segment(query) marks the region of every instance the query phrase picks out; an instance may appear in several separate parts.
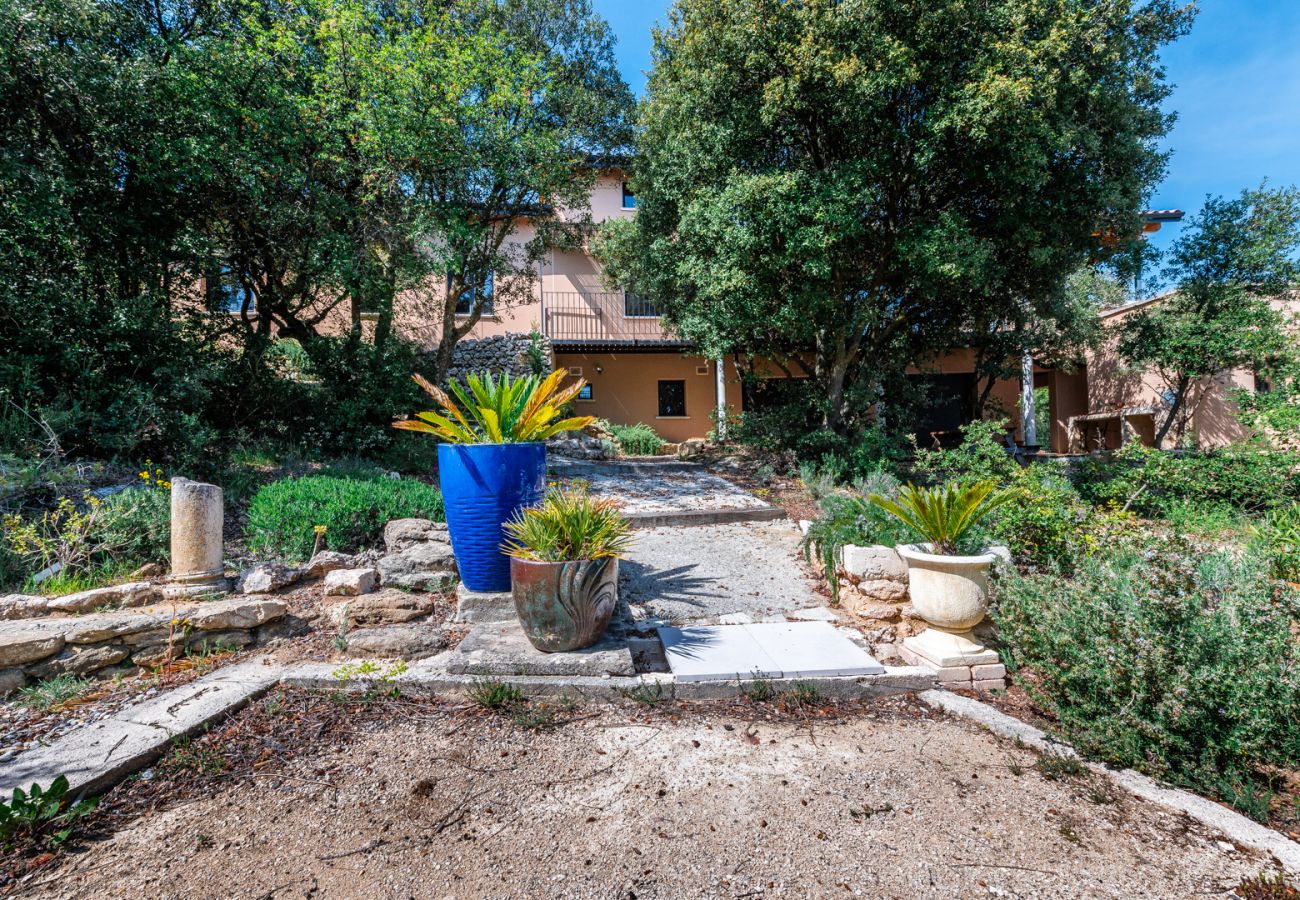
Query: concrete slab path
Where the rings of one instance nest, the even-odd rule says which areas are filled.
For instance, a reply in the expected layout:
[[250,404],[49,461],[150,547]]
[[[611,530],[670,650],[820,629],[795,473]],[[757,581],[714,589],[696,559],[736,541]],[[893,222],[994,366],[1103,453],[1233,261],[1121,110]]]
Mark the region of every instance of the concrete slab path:
[[620,567],[620,592],[637,618],[658,618],[676,624],[700,620],[715,620],[727,614],[743,613],[755,620],[826,603],[805,575],[798,546],[801,539],[798,529],[788,521],[742,523],[685,528],[673,527],[647,529],[636,532],[633,550]]

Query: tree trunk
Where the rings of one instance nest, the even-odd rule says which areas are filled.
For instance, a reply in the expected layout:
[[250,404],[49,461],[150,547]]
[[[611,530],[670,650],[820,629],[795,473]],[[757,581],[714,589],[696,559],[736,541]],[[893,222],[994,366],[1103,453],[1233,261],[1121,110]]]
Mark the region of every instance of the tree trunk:
[[1162,444],[1182,407],[1191,382],[1190,376],[1183,375],[1178,378],[1173,400],[1168,413],[1155,434],[1153,443],[1156,449],[1162,449]]

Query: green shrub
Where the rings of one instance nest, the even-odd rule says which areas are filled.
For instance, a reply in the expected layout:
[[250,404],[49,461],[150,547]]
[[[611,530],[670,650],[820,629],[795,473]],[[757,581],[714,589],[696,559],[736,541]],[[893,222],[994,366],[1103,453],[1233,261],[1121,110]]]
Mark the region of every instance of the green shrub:
[[811,523],[802,543],[805,558],[811,561],[815,558],[822,564],[827,584],[834,602],[839,600],[838,574],[842,549],[846,545],[868,546],[880,544],[892,546],[912,539],[908,531],[900,522],[863,497],[829,493],[818,502],[823,515]]
[[1250,529],[1250,535],[1257,551],[1261,553],[1267,561],[1274,577],[1293,582],[1300,582],[1300,504],[1293,504],[1269,512],[1262,521]]
[[1263,767],[1296,767],[1300,759],[1300,642],[1292,631],[1300,619],[1297,592],[1270,577],[1266,562],[1254,554],[1241,558],[1225,551],[1206,552],[1179,539],[1150,540],[1141,550],[1085,557],[1072,579],[1054,573],[1022,575],[1009,568],[998,573],[991,612],[1004,643],[1003,658],[1035,700],[1056,720],[1058,728],[1081,752],[1110,763],[1131,767],[1221,797],[1223,784],[1259,785]]
[[919,483],[942,483],[992,480],[1001,485],[1010,484],[1020,467],[1010,453],[1004,439],[1007,425],[1006,420],[977,420],[961,427],[962,443],[958,447],[950,449],[921,449],[916,452],[912,467],[913,478]]
[[622,453],[629,455],[656,455],[666,442],[656,433],[652,427],[643,423],[638,423],[634,425],[624,425],[608,423],[608,428],[614,436]]
[[170,494],[168,490],[155,487],[128,488],[110,496],[102,503],[98,528],[94,535],[100,546],[100,552],[114,559],[136,566],[146,563],[164,561],[168,558],[170,539]]
[[1207,453],[1188,453],[1161,451],[1132,444],[1108,457],[1085,461],[1076,471],[1075,482],[1081,494],[1095,504],[1125,506],[1145,516],[1164,516],[1175,503],[1224,504],[1251,511],[1266,510],[1300,496],[1300,454],[1262,450],[1250,445]]
[[1007,546],[1017,561],[1037,566],[1060,566],[1069,570],[1090,527],[1092,511],[1080,498],[1067,478],[1044,463],[1036,463],[1022,469],[1018,468],[1009,485],[1021,489],[1022,500],[999,507],[985,527],[987,534],[993,541]]
[[439,520],[443,519],[443,503],[439,491],[431,485],[408,479],[392,479],[382,475],[364,476],[314,475],[283,479],[264,486],[257,491],[249,505],[247,533],[250,551],[258,555],[275,556],[291,561],[300,561],[310,556],[315,541],[317,525],[325,528],[323,546],[331,549],[348,551],[372,544],[380,538],[385,524],[391,519],[415,517]]

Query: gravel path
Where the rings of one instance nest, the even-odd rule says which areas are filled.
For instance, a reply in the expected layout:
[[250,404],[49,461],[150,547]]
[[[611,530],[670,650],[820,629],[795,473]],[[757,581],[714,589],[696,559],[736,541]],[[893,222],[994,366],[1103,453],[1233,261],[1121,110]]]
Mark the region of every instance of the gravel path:
[[1084,776],[1046,777],[1029,752],[957,721],[926,714],[915,699],[901,699],[835,712],[833,720],[789,721],[765,705],[683,705],[646,711],[629,704],[567,711],[568,723],[538,732],[515,727],[509,717],[436,703],[403,703],[342,735],[329,732],[276,773],[244,778],[190,776],[203,794],[142,816],[42,878],[51,897],[428,897],[432,898],[923,897],[1223,897],[1244,877],[1268,869],[1267,861],[1237,850],[1188,820],[1123,796]]
[[593,496],[612,498],[625,513],[655,513],[759,509],[766,508],[769,504],[739,486],[692,463],[656,463],[608,461],[593,463],[559,459],[552,462],[552,475],[565,482],[584,481]]
[[725,614],[744,613],[756,620],[779,613],[825,604],[826,600],[815,592],[804,571],[798,546],[802,536],[792,522],[786,521],[708,526],[672,527],[639,530],[634,533],[634,545],[629,558],[620,564],[620,594],[627,600],[636,615],[662,618],[678,623],[698,619],[713,619]]

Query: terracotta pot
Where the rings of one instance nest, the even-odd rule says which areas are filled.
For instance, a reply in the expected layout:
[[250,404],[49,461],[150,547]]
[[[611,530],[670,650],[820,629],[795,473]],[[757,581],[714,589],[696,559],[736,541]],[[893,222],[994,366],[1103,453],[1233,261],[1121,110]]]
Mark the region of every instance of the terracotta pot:
[[992,551],[976,556],[951,556],[932,554],[928,544],[899,545],[898,554],[907,562],[910,600],[917,613],[933,628],[955,634],[965,634],[984,619],[987,609],[988,570],[997,557]]
[[542,652],[563,652],[583,649],[599,641],[613,613],[617,598],[618,560],[614,558],[557,562],[542,562],[511,558],[512,592],[519,620],[530,642]]

